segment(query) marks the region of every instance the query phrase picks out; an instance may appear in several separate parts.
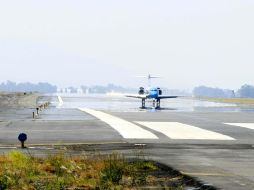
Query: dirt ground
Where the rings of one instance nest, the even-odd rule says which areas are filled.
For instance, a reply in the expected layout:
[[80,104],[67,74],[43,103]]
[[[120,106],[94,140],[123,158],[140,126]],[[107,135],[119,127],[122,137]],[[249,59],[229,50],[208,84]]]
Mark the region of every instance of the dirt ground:
[[3,108],[30,108],[35,107],[37,106],[37,102],[39,95],[35,93],[26,93],[16,92],[18,93],[12,92],[14,93],[6,92],[0,92],[0,107]]

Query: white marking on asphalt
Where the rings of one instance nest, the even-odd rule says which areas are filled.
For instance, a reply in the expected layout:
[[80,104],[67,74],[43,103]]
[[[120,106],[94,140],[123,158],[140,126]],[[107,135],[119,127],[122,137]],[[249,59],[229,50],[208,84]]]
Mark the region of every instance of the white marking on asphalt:
[[0,149],[17,149],[17,147],[11,147],[5,146],[7,147],[0,147]]
[[90,109],[78,108],[82,111],[86,112],[91,115],[92,115],[97,118],[111,126],[113,128],[120,133],[121,136],[127,139],[158,139],[158,137],[151,132],[144,129],[132,123],[122,119],[103,112]]
[[54,148],[40,147],[28,147],[28,149],[32,149],[45,150],[54,150]]
[[58,96],[59,105],[58,103],[58,105],[59,107],[63,105],[64,102],[63,101],[61,97],[62,96]]
[[193,126],[181,123],[175,122],[135,122],[141,125],[145,126],[151,129],[162,133],[172,139],[188,139],[207,140],[235,140],[234,138],[215,132],[203,129]]
[[223,124],[234,126],[246,128],[254,130],[254,123],[225,123]]

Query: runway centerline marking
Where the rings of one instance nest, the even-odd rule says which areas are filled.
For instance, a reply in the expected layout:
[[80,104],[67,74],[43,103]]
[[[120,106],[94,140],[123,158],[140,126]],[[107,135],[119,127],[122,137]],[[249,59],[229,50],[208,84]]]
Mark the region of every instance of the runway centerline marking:
[[235,139],[229,136],[225,135],[215,132],[204,129],[199,128],[194,126],[181,123],[177,122],[143,122],[137,121],[138,124],[142,125],[151,129],[159,132],[162,133],[172,139],[187,139],[206,140],[235,140]]
[[79,110],[83,111],[97,118],[111,126],[114,129],[118,132],[119,132],[122,137],[128,139],[158,139],[158,137],[154,134],[151,132],[140,127],[135,124],[122,119],[103,112],[85,108],[79,108]]
[[254,123],[224,123],[224,124],[232,126],[246,128],[254,130]]

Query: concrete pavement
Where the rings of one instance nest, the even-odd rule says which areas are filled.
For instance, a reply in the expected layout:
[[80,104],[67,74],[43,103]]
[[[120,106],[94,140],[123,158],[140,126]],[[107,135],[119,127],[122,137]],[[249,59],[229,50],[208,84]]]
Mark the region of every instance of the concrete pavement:
[[[17,137],[20,132],[24,132],[28,134],[28,139],[27,143],[32,144],[56,145],[71,144],[89,144],[99,151],[106,152],[117,150],[130,156],[140,144],[142,150],[147,157],[174,167],[179,170],[223,189],[254,189],[254,131],[252,127],[254,124],[254,113],[242,112],[173,112],[130,112],[98,111],[92,112],[71,108],[58,108],[52,107],[41,113],[38,119],[34,119],[29,118],[28,111],[21,114],[16,118],[12,118],[11,114],[5,113],[1,116],[0,129],[0,142],[1,146],[10,146],[18,144]],[[2,147],[1,152],[9,151]],[[139,138],[136,138],[137,133]]]

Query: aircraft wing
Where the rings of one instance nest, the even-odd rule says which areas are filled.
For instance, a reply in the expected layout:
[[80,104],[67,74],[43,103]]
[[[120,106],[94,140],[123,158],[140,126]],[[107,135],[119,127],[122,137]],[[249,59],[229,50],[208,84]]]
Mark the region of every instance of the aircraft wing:
[[159,95],[158,98],[161,99],[174,98],[180,97],[178,96],[169,96],[163,95]]
[[147,95],[126,95],[126,97],[130,97],[134,98],[145,99],[147,98]]

